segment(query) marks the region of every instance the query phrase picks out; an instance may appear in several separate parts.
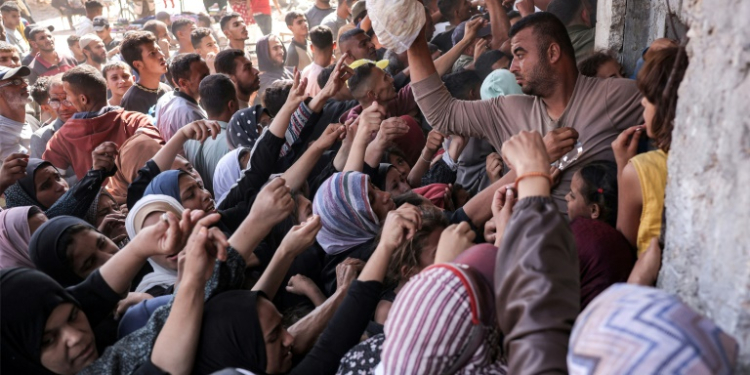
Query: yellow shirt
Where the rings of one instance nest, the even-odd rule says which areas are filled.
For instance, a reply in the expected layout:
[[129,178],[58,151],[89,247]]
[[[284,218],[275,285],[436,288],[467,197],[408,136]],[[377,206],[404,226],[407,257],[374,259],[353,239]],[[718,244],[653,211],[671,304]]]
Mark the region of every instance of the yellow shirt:
[[646,251],[652,239],[660,236],[661,232],[663,210],[664,206],[665,191],[667,180],[667,154],[661,150],[657,150],[637,155],[630,160],[636,170],[639,180],[643,200],[642,211],[637,236],[637,248],[639,256]]

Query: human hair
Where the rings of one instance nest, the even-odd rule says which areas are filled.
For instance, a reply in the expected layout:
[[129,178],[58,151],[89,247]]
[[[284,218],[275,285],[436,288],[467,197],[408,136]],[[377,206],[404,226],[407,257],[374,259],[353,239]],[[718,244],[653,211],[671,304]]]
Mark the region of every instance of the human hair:
[[439,47],[435,44],[428,42],[428,46],[430,53],[430,54],[434,54],[435,52],[439,51]]
[[69,47],[76,45],[78,45],[78,44],[80,40],[80,36],[76,35],[72,35],[67,38],[67,43]]
[[440,12],[442,16],[448,20],[452,20],[453,18],[452,14],[459,5],[459,1],[453,0],[438,0],[437,5]]
[[300,17],[305,17],[305,16],[302,12],[295,10],[293,10],[286,13],[285,18],[286,25],[289,27],[292,26],[295,20]]
[[92,101],[101,100],[106,100],[106,91],[107,89],[106,82],[99,70],[89,65],[86,64],[77,66],[63,74],[62,79],[63,82],[67,82],[71,87],[73,91],[84,95]]
[[180,18],[172,22],[171,26],[171,30],[172,34],[176,36],[178,31],[185,27],[188,27],[195,24],[196,23],[192,20],[188,18]]
[[50,78],[52,77],[39,77],[35,83],[30,87],[29,91],[32,98],[39,106],[46,104],[49,98],[49,93],[48,93]]
[[35,206],[31,206],[28,212],[27,216],[27,220],[31,219],[32,217],[40,214],[44,214],[44,213],[39,207]]
[[102,69],[102,75],[105,79],[106,82],[107,73],[112,70],[119,69],[127,70],[130,71],[130,66],[127,64],[121,61],[113,61],[104,65]]
[[361,34],[367,34],[362,29],[356,28],[351,30],[350,30],[340,35],[339,36],[339,44],[345,43],[347,41]]
[[418,205],[419,208],[422,213],[422,225],[420,229],[416,231],[410,241],[406,241],[392,252],[387,272],[385,285],[396,287],[406,277],[412,276],[420,271],[420,260],[422,252],[427,240],[434,231],[445,229],[449,224],[447,219],[440,209],[432,205]]
[[617,167],[616,163],[609,161],[597,161],[586,165],[577,172],[581,178],[582,183],[580,193],[586,204],[598,204],[600,211],[599,220],[607,223],[616,228],[618,206],[618,198]]
[[[68,248],[73,245],[76,235],[83,233],[90,230],[95,231],[93,227],[83,224],[75,224],[65,229],[59,238],[58,243],[60,247],[66,249],[66,254]],[[67,259],[68,263],[72,260],[71,259]],[[68,264],[68,266],[72,266],[71,264]]]
[[202,80],[199,86],[200,98],[200,103],[203,108],[210,117],[215,117],[220,115],[227,109],[227,103],[237,100],[235,86],[231,79],[225,74],[218,73],[208,76]]
[[514,18],[518,18],[522,17],[519,11],[515,10],[512,10],[507,12],[507,16],[508,20],[510,20]]
[[353,75],[349,78],[348,83],[349,88],[352,94],[355,99],[360,98],[364,95],[363,91],[364,91],[368,88],[366,82],[368,82],[374,70],[378,69],[375,64],[371,63],[366,63],[353,70]]
[[98,9],[103,9],[104,5],[100,2],[96,0],[90,0],[85,2],[85,8],[87,12],[92,11]]
[[493,67],[494,64],[501,59],[508,56],[506,54],[498,50],[490,50],[481,54],[475,63],[475,70],[479,77],[483,80],[494,70]]
[[174,57],[169,66],[169,71],[171,75],[175,87],[179,87],[178,83],[180,79],[190,79],[191,71],[191,67],[192,63],[202,61],[202,59],[200,55],[196,53],[189,53],[185,54],[181,54]]
[[236,66],[236,57],[246,56],[243,50],[237,49],[226,49],[226,50],[219,52],[216,57],[214,62],[216,73],[223,73],[231,76],[235,74]]
[[164,22],[166,20],[170,20],[171,18],[171,14],[165,11],[161,11],[156,13],[155,18],[156,20]]
[[613,54],[607,51],[597,51],[585,57],[583,60],[578,63],[578,69],[581,74],[585,76],[592,77],[596,77],[598,69],[603,65],[608,62],[612,61],[617,62],[617,61]]
[[199,12],[197,15],[198,25],[204,24],[209,26],[204,26],[206,27],[210,27],[210,26],[213,22],[213,20],[211,16],[204,12]]
[[13,45],[5,41],[0,41],[0,52],[14,52],[14,51],[18,53],[18,49]]
[[193,48],[198,49],[203,39],[204,38],[212,35],[211,29],[206,27],[201,27],[191,32],[190,38]]
[[275,117],[285,103],[293,85],[293,80],[278,80],[271,84],[265,91],[262,98],[263,107],[267,109],[271,117]]
[[426,203],[426,198],[412,191],[408,191],[408,192],[401,194],[397,196],[393,197],[393,200],[396,206],[396,207],[400,207],[405,204],[410,204],[416,207],[420,207],[422,205]]
[[327,67],[324,68],[319,74],[317,78],[317,82],[320,88],[325,87],[330,77],[330,76],[335,68],[335,64],[332,64]]
[[6,2],[0,6],[0,12],[5,13],[14,12],[12,11],[19,12],[20,14],[20,9],[15,1],[9,1],[7,2]]
[[332,47],[333,43],[333,35],[332,30],[327,26],[321,25],[313,28],[309,33],[309,37],[312,44],[316,49],[326,49]]
[[393,155],[400,157],[404,160],[406,161],[407,160],[407,156],[405,154],[399,147],[395,146],[391,146],[384,151],[382,156],[381,163],[391,163],[390,160],[390,156]]
[[523,18],[511,27],[508,37],[512,38],[524,29],[531,28],[538,43],[538,51],[541,56],[546,56],[546,51],[552,43],[558,44],[560,48],[562,56],[568,57],[571,61],[575,62],[575,51],[565,26],[557,17],[547,12],[537,12]]
[[393,76],[396,75],[405,69],[405,67],[402,63],[397,53],[390,49],[385,51],[384,59],[388,60],[388,65],[384,70]]
[[121,44],[120,52],[124,59],[133,69],[137,71],[134,66],[134,61],[142,61],[142,56],[141,47],[146,44],[156,43],[156,37],[154,33],[147,31],[136,31],[126,34]]
[[671,148],[672,133],[678,96],[678,89],[689,63],[684,47],[669,47],[654,52],[645,63],[637,76],[636,82],[639,89],[646,99],[655,106],[655,112],[651,124],[651,131],[655,138],[656,147],[667,153]]
[[575,21],[577,17],[579,17],[583,8],[583,4],[581,0],[554,0],[547,6],[547,12],[548,12],[556,16],[563,24],[568,25]]
[[167,26],[165,23],[161,21],[155,20],[151,20],[146,22],[143,26],[143,30],[151,33],[156,37],[158,37],[158,33],[157,28],[160,26],[164,26],[165,30]]
[[452,97],[462,100],[470,100],[470,92],[473,88],[477,92],[482,83],[482,80],[476,72],[472,70],[464,70],[458,72],[445,75],[443,79],[445,85]]
[[232,13],[228,13],[220,19],[220,26],[221,30],[225,30],[228,23],[229,23],[235,18],[241,17],[240,13],[234,12],[230,12]]
[[32,29],[28,32],[28,36],[29,42],[36,42],[36,36],[41,33],[43,33],[46,31],[50,31],[45,27],[39,26],[35,26],[31,28]]

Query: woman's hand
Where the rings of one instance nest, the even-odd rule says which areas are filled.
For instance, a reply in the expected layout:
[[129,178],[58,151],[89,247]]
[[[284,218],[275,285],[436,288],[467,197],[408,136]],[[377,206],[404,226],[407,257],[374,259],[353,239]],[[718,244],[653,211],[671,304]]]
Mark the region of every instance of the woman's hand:
[[394,117],[383,120],[375,138],[371,144],[380,150],[383,151],[393,144],[396,139],[408,133],[409,132],[409,128],[405,121],[399,117]]
[[422,153],[421,157],[427,160],[431,161],[435,154],[442,146],[445,136],[441,133],[435,130],[431,130],[428,134],[426,142],[424,147]]
[[215,260],[226,261],[227,257],[228,242],[224,234],[217,228],[210,228],[210,226],[216,223],[219,218],[219,214],[212,214],[200,220],[195,226],[184,250],[184,262],[180,279],[181,284],[191,281],[195,281],[202,286],[210,279],[214,269]]
[[92,170],[104,170],[109,173],[115,166],[115,158],[118,154],[117,145],[113,142],[104,142],[96,147],[92,154],[93,165]]
[[637,154],[638,145],[641,135],[643,134],[644,126],[638,125],[629,128],[622,132],[611,144],[615,157],[618,169],[618,176],[629,160]]
[[301,74],[295,66],[294,72],[294,76],[293,85],[290,91],[285,105],[289,105],[294,106],[295,109],[298,106],[309,96],[305,93],[308,82],[307,78],[301,78]]
[[220,124],[216,121],[204,120],[197,120],[182,127],[179,132],[187,139],[191,139],[203,143],[208,138],[216,139],[221,130]]
[[655,286],[662,263],[662,251],[659,245],[658,238],[654,238],[645,252],[640,255],[633,268],[627,282],[633,284],[647,286]]
[[486,172],[490,180],[490,184],[498,181],[502,177],[503,167],[502,157],[498,153],[494,152],[488,155],[486,159]]
[[127,233],[122,233],[125,226],[126,215],[119,213],[115,213],[106,215],[101,223],[98,227],[97,230],[104,235],[112,240],[116,244],[122,241],[128,237]]
[[339,263],[336,268],[337,290],[344,290],[348,288],[365,266],[365,262],[359,259],[353,258],[346,258],[343,262]]
[[511,186],[503,186],[495,192],[491,208],[493,215],[492,222],[495,229],[494,236],[494,241],[495,246],[499,247],[503,237],[505,229],[510,221],[516,201],[513,190]]
[[319,215],[313,215],[304,222],[293,227],[286,235],[279,246],[278,251],[282,251],[294,258],[299,255],[314,244],[317,234],[322,226],[322,225]]
[[114,317],[118,321],[127,311],[131,307],[143,301],[154,298],[150,294],[144,293],[130,292],[125,299],[123,299],[118,302]]
[[[516,171],[517,176],[518,200],[529,196],[549,196],[551,182],[549,178],[549,157],[546,150],[544,142],[540,134],[536,132],[523,131],[505,142],[502,147],[502,154],[504,161]],[[540,174],[536,177],[532,174]]]
[[6,157],[0,169],[0,194],[19,180],[26,176],[26,168],[28,163],[29,155],[22,153],[13,153]]
[[396,210],[389,212],[384,223],[380,241],[380,245],[391,251],[394,250],[405,242],[412,239],[416,232],[421,226],[422,212],[416,207],[409,204],[405,204]]
[[461,223],[451,225],[442,232],[436,252],[435,263],[444,263],[451,262],[459,255],[474,244],[474,240],[476,236],[470,225],[466,222],[461,222]]
[[267,223],[272,226],[277,224],[290,215],[294,207],[294,202],[290,190],[286,185],[286,181],[279,177],[270,182],[259,192],[251,209],[250,215],[257,221]]

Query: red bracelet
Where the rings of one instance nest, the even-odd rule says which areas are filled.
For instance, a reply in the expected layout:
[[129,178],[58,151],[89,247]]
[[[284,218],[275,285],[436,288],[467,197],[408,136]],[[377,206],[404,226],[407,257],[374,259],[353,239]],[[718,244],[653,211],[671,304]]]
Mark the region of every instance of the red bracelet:
[[547,178],[550,184],[550,188],[551,186],[552,188],[553,182],[552,178],[549,173],[541,172],[531,172],[520,176],[516,178],[514,185],[514,190],[518,191],[518,186],[519,182],[525,178],[530,177],[543,177]]

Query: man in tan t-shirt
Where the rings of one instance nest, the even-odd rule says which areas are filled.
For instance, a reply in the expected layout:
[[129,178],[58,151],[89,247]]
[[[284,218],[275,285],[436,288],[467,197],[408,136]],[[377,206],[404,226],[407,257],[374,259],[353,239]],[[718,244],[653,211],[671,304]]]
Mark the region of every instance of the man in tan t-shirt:
[[513,95],[481,101],[463,102],[451,97],[435,70],[426,41],[421,34],[408,50],[408,55],[414,96],[427,121],[437,130],[447,134],[456,133],[464,136],[486,138],[496,149],[501,150],[503,142],[523,130],[538,131],[545,136],[551,164],[573,148],[577,139],[582,143],[583,151],[578,160],[563,171],[560,183],[552,193],[561,212],[566,212],[565,195],[569,192],[571,179],[575,171],[590,162],[603,160],[614,161],[611,144],[622,130],[641,122],[640,94],[634,81],[625,79],[601,79],[583,76],[578,73],[574,51],[564,25],[554,16],[548,13],[540,12],[528,16],[516,23],[509,33],[514,59],[510,69],[527,96]]

